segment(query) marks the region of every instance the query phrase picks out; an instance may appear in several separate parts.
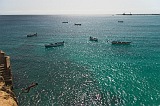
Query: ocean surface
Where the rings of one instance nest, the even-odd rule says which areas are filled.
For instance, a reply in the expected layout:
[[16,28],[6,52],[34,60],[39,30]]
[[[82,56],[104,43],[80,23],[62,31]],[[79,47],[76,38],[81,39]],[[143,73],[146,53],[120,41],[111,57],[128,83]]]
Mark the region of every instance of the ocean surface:
[[[105,15],[38,15],[10,15],[6,16],[0,16],[0,50],[3,50],[7,55],[11,56],[11,66],[13,75],[14,91],[17,96],[19,102],[19,106],[156,106],[160,105],[160,16],[137,16]],[[64,46],[46,49],[43,45],[51,43],[60,42],[65,41]],[[22,89],[28,86],[33,82],[37,82],[39,85],[31,89],[29,93],[22,93]],[[115,40],[126,41],[131,41],[131,45],[112,45],[111,42]],[[89,41],[90,36],[98,38],[98,42]],[[32,34],[37,33],[37,37],[27,37],[28,34]],[[73,25],[80,22],[81,26]],[[66,21],[69,23],[61,23]],[[119,21],[123,21],[123,23],[117,22]]]

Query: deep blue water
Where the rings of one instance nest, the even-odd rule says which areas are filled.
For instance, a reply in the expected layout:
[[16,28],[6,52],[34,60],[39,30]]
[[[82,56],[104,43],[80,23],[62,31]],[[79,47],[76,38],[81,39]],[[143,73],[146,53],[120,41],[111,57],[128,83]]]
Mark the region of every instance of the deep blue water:
[[[27,15],[21,16],[14,16],[0,16],[0,49],[7,53],[6,54],[11,56],[11,60],[14,83],[14,90],[17,96],[20,106],[109,106],[107,105],[116,106],[156,106],[160,105],[160,16],[126,16],[92,15],[88,16],[68,15],[38,16],[31,16]],[[65,46],[60,47],[45,49],[44,45],[50,43],[60,42],[58,41],[65,41]],[[31,89],[29,93],[21,93],[21,89],[29,86],[32,82],[36,82],[40,85],[32,89]],[[114,40],[129,41],[133,42],[129,45],[112,45],[110,42]],[[97,37],[99,41],[97,42],[89,42],[89,36]],[[38,33],[37,37],[26,38],[26,34]],[[75,26],[75,23],[83,24],[80,26]],[[61,23],[64,21],[68,21],[68,23]],[[118,23],[118,21],[125,21],[122,23]]]

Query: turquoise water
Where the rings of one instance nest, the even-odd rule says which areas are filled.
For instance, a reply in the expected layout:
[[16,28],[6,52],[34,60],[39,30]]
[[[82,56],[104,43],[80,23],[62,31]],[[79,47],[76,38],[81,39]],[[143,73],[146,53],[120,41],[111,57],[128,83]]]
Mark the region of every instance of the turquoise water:
[[[11,60],[14,83],[14,90],[17,96],[20,106],[110,106],[108,105],[115,106],[156,106],[160,105],[160,29],[160,16],[114,16],[104,15],[90,16],[55,15],[51,16],[0,16],[0,49],[4,51],[11,56]],[[65,46],[60,47],[45,49],[44,45],[50,43],[58,42],[60,41],[65,41]],[[33,82],[37,82],[39,84],[36,88],[31,89],[29,93],[21,93],[21,89],[26,87]],[[132,41],[131,45],[111,45],[112,40]],[[97,42],[89,42],[89,36],[97,37],[99,41]],[[38,37],[27,38],[26,35],[38,32]],[[75,26],[74,23],[81,23],[81,26]],[[68,23],[61,23],[64,21],[68,21]],[[118,21],[125,21],[122,23],[118,23]]]

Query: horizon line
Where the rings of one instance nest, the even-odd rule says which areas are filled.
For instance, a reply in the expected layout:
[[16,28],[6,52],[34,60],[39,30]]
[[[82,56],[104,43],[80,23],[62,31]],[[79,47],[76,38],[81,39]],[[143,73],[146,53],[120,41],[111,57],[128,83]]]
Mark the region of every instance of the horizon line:
[[0,15],[160,15],[160,13],[155,12],[154,14],[154,12],[152,13],[148,12],[150,13],[131,13],[133,12],[128,13],[122,12],[124,13],[19,13],[21,12],[17,13],[2,13],[1,11]]
[[[113,15],[111,16],[116,15],[124,15],[123,13],[119,14],[109,14],[105,13],[107,14],[100,13],[96,14],[98,13],[93,14],[95,13],[88,14],[84,13],[85,14],[81,13],[83,14],[76,13],[78,14],[75,13],[71,14],[67,13],[53,14],[42,14],[44,13],[40,14],[36,14],[32,13],[34,14],[0,14],[0,16],[5,15]],[[134,13],[136,14],[124,14],[126,15],[160,15],[160,13]]]

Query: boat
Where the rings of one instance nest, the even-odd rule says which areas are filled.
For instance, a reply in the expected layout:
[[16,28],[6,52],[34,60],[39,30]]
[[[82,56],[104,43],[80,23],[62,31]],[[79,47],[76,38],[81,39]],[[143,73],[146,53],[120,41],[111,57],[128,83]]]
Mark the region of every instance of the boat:
[[64,23],[69,23],[67,22],[61,22]]
[[119,41],[112,41],[112,44],[116,44],[127,45],[131,43],[131,42]]
[[121,15],[132,15],[131,12],[129,13],[124,13]]
[[75,24],[73,25],[81,26],[81,24]]
[[29,37],[37,36],[37,33],[33,34],[30,34],[26,36]]
[[91,41],[95,41],[98,42],[98,39],[90,36],[89,40]]
[[54,43],[52,43],[45,45],[46,48],[53,47],[63,46],[64,45],[64,41],[62,42],[57,42],[53,44]]
[[123,23],[123,21],[118,21],[119,23]]

